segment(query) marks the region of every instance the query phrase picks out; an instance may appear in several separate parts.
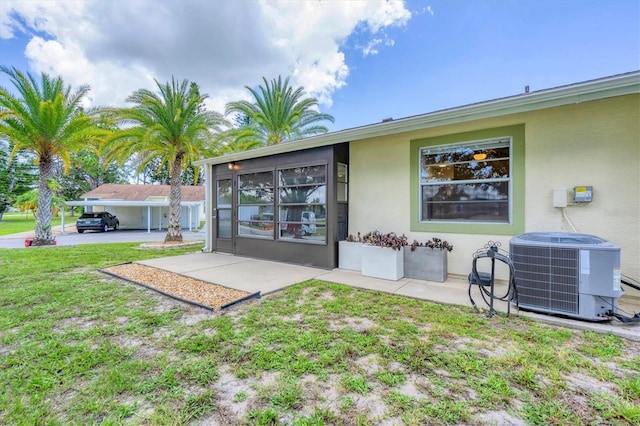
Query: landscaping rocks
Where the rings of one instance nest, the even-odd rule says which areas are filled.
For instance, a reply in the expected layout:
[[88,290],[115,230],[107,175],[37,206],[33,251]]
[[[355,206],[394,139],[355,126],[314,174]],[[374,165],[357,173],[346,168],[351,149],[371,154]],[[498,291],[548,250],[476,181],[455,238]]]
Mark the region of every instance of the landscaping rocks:
[[250,295],[246,292],[232,289],[187,277],[182,275],[135,263],[130,263],[103,269],[105,272],[136,282],[187,301],[191,301],[218,311],[224,305]]

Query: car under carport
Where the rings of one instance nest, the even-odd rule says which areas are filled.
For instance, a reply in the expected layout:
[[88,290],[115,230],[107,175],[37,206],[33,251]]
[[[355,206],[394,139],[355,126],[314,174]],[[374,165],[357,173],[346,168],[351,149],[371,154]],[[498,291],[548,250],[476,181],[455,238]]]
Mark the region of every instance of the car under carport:
[[[120,229],[146,229],[148,233],[153,229],[166,229],[168,221],[169,207],[169,201],[129,201],[107,200],[92,200],[90,201],[70,201],[66,203],[66,207],[85,207],[85,209],[91,208],[92,211],[106,211],[116,216],[120,219]],[[200,227],[198,210],[202,207],[202,202],[183,201],[180,206],[183,210],[182,221],[182,228],[191,230]],[[66,225],[65,220],[65,216],[63,213],[61,223],[62,231],[64,234]],[[136,217],[135,221],[128,218]]]

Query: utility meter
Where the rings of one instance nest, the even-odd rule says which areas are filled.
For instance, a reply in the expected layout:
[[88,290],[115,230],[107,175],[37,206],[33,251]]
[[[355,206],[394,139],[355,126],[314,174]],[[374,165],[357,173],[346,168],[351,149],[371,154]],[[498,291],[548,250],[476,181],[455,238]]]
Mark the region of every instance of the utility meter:
[[593,190],[592,186],[575,186],[574,189],[574,203],[584,203],[592,201]]

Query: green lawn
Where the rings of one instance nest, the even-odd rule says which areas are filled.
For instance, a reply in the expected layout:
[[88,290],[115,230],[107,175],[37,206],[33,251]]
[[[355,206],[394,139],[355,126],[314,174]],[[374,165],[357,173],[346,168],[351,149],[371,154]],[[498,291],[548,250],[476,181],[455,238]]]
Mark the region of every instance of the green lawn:
[[[16,212],[7,212],[3,214],[2,221],[0,221],[0,236],[30,231],[35,231],[35,220],[33,214],[29,212],[24,213]],[[67,215],[65,218],[65,223],[69,224],[74,223],[78,216],[78,215],[72,217]],[[57,226],[61,224],[61,217],[53,217],[52,219],[51,226]]]
[[640,424],[640,344],[605,335],[552,327],[520,318],[485,317],[464,309],[316,281],[304,283],[218,314],[188,306],[97,272],[98,268],[143,258],[173,255],[195,250],[147,251],[138,249],[135,243],[0,250],[0,424],[239,424],[351,425],[400,424],[501,424],[522,421],[528,424]]

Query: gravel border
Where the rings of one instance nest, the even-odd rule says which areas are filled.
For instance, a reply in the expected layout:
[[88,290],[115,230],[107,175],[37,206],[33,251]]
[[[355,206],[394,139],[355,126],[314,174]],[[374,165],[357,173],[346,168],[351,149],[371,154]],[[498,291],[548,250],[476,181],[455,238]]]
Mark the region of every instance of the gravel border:
[[252,298],[260,298],[260,292],[251,294],[245,291],[237,290],[206,282],[156,268],[136,263],[126,263],[102,269],[100,271],[117,278],[126,280],[180,301],[213,311],[223,309]]

